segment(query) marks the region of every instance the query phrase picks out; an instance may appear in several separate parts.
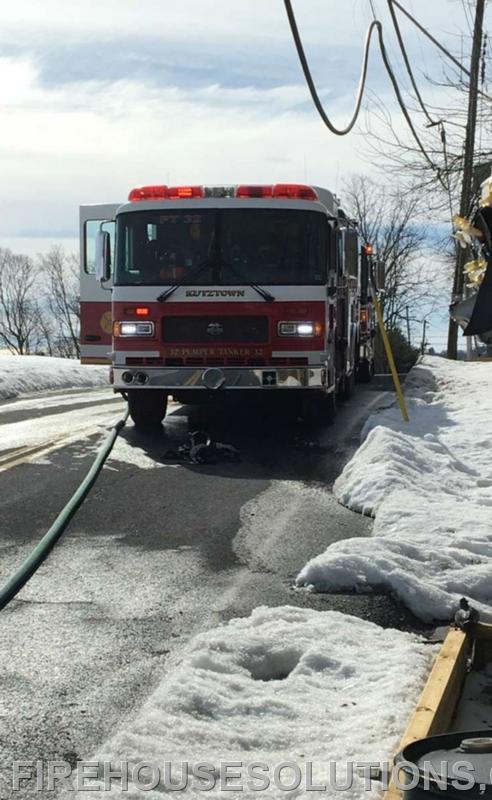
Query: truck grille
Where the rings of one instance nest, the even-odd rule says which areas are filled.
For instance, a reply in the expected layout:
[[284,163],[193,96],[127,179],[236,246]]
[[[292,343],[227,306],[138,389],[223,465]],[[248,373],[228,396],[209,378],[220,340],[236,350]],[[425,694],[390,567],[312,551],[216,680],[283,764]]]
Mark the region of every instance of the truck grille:
[[264,343],[268,341],[268,318],[261,316],[170,316],[162,319],[162,337],[164,342],[181,343],[212,343],[217,342],[240,343]]

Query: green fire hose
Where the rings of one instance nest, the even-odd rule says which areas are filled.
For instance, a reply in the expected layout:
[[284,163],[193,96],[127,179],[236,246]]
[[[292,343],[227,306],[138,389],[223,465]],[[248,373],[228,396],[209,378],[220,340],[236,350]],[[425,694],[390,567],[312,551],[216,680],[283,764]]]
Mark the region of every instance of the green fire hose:
[[94,485],[110,453],[121,430],[126,423],[129,413],[127,409],[125,416],[116,423],[100,448],[94,461],[86,476],[47,532],[35,547],[17,571],[11,576],[0,590],[0,611],[7,605],[30,579],[45,560],[64,532],[70,521],[85,499]]

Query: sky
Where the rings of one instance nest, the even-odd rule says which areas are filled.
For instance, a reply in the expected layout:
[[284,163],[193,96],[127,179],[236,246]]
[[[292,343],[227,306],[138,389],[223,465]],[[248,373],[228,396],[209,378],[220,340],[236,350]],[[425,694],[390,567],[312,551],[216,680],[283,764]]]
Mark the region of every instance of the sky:
[[[2,4],[0,15],[0,245],[22,240],[25,250],[56,240],[74,242],[79,204],[124,201],[131,187],[147,183],[309,182],[324,185],[343,196],[343,183],[352,173],[374,173],[374,167],[364,159],[364,137],[360,127],[343,139],[328,132],[312,107],[294,48],[282,0],[87,0],[78,4],[60,0],[20,0]],[[336,124],[343,125],[350,116],[357,86],[365,31],[372,17],[369,0],[293,0],[298,22],[321,97]],[[407,7],[444,43],[459,52],[462,34],[470,28],[461,0],[404,0]],[[440,77],[442,64],[433,46],[402,18],[402,29],[418,78],[424,73]],[[397,129],[405,129],[378,51],[373,46],[368,79],[370,105],[378,95],[391,112]],[[384,0],[373,1],[385,29],[388,49],[404,91],[408,86]]]

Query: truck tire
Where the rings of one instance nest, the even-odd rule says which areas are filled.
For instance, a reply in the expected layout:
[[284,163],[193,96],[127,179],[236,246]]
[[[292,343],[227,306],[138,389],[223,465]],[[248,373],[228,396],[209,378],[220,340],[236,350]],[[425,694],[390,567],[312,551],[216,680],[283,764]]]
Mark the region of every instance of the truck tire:
[[357,377],[358,382],[363,383],[369,383],[371,380],[373,372],[371,363],[367,359],[363,359],[359,364],[358,370]]
[[341,398],[344,400],[348,400],[352,396],[355,386],[355,370],[354,368],[349,376],[345,375],[343,382],[341,393]]
[[303,399],[301,414],[302,419],[305,424],[313,427],[328,424],[333,420],[336,414],[337,405],[336,394],[333,390],[329,395],[322,392],[307,392]]
[[131,417],[137,430],[148,431],[155,430],[159,428],[166,414],[168,397],[167,393],[160,390],[146,389],[142,390],[128,390],[128,404]]

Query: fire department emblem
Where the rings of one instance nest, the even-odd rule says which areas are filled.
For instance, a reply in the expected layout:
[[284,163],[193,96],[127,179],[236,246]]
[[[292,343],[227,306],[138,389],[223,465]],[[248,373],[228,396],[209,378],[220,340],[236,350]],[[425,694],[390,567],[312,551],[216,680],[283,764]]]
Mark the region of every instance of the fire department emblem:
[[213,336],[220,336],[224,331],[222,324],[216,322],[212,322],[207,325],[206,331],[208,335]]
[[112,311],[105,311],[101,317],[100,322],[100,326],[103,331],[108,334],[112,333]]

